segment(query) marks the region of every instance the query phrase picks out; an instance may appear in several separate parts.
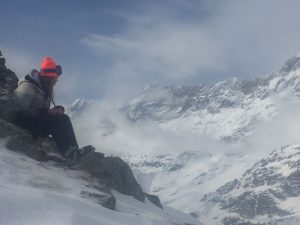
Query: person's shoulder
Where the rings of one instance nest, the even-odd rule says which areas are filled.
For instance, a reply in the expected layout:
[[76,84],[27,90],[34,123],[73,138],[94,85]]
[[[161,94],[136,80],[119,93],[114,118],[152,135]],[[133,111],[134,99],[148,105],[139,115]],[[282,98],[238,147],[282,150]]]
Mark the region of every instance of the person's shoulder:
[[26,80],[22,81],[21,81],[18,86],[15,90],[15,93],[25,93],[27,94],[35,92],[35,88],[36,89],[34,85],[28,81]]
[[37,73],[38,75],[38,71],[34,69],[32,70],[31,71],[31,72],[25,75],[23,80],[20,81],[16,90],[16,91],[21,90],[37,89],[36,88],[36,86],[33,81],[32,83],[32,79],[31,77]]

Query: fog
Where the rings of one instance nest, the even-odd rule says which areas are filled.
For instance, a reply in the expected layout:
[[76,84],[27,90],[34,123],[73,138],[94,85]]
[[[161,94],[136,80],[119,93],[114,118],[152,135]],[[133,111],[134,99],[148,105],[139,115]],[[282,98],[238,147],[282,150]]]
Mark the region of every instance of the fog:
[[253,154],[260,158],[274,150],[284,146],[300,142],[300,102],[291,92],[284,92],[279,95],[274,95],[272,101],[278,111],[275,117],[262,121],[258,121],[254,124],[250,134],[239,141],[232,143],[226,143],[213,137],[215,135],[201,135],[197,134],[192,131],[186,131],[174,132],[170,130],[161,128],[157,122],[149,120],[134,122],[128,120],[125,113],[119,110],[124,104],[110,99],[92,102],[87,110],[73,118],[80,145],[94,144],[98,150],[110,154],[130,153],[143,154],[155,153],[154,154],[168,153],[177,155],[182,152],[189,151],[193,151],[202,152],[208,154],[220,153],[225,154]]

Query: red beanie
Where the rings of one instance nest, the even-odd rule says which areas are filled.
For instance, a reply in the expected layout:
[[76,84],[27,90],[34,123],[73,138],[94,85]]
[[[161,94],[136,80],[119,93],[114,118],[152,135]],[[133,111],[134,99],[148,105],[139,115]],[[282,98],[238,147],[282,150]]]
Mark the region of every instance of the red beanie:
[[47,56],[47,57],[44,58],[42,62],[40,72],[40,76],[47,76],[54,77],[58,77],[57,69],[57,65],[54,60],[54,59],[51,58]]

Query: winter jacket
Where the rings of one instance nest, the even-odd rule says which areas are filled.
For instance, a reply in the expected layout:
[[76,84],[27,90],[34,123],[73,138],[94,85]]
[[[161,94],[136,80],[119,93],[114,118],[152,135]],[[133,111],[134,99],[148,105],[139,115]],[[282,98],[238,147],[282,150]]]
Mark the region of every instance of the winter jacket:
[[50,107],[52,96],[46,97],[45,91],[44,91],[40,82],[39,76],[39,72],[36,70],[32,70],[31,73],[25,76],[25,80],[20,82],[18,86],[15,90],[14,93],[15,99],[19,106],[18,112],[19,116],[24,117],[34,117],[43,115],[47,114]]

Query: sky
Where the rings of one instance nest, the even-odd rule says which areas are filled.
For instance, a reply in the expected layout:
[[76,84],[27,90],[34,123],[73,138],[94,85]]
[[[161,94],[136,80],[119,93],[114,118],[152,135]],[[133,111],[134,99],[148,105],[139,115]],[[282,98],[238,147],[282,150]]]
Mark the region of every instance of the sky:
[[231,77],[250,78],[268,75],[277,71],[288,58],[299,52],[300,46],[300,19],[299,14],[300,2],[296,0],[174,0],[91,0],[87,1],[81,0],[29,0],[25,1],[9,0],[1,0],[0,30],[0,49],[7,60],[8,67],[15,71],[20,79],[33,68],[39,68],[42,58],[47,55],[56,59],[57,63],[62,65],[64,73],[56,86],[56,99],[67,104],[78,98],[97,99],[108,97],[126,101],[139,93],[147,84],[173,85],[212,84]]

